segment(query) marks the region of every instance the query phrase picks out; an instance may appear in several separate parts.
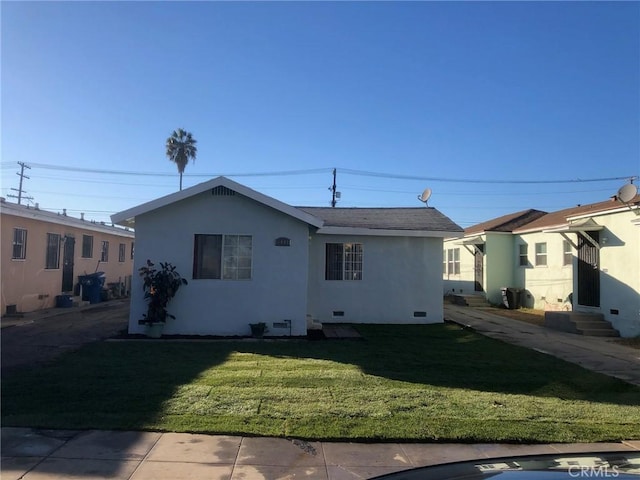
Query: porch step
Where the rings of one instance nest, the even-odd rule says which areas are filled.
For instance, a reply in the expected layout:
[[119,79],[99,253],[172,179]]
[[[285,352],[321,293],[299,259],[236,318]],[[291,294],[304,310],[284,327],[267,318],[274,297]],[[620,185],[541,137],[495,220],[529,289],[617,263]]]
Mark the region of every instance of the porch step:
[[489,305],[486,299],[483,295],[471,295],[454,294],[452,297],[452,303],[463,306],[467,306],[476,308],[479,307],[488,307]]
[[588,336],[613,337],[619,337],[619,332],[613,328],[610,322],[606,321],[601,313],[547,311],[545,312],[544,323],[545,327],[557,330]]

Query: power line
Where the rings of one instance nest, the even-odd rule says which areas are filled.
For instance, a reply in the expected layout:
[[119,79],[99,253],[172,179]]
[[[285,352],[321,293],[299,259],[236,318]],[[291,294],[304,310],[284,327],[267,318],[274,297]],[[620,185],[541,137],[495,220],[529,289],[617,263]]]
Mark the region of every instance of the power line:
[[340,172],[347,174],[374,177],[390,178],[408,180],[418,180],[438,182],[465,183],[492,184],[547,184],[570,183],[603,182],[605,181],[638,179],[637,175],[629,176],[601,178],[581,179],[547,180],[491,180],[469,179],[448,178],[428,177],[403,175],[368,171],[348,169],[340,169]]
[[[117,170],[95,169],[76,167],[72,167],[56,165],[31,163],[31,165],[36,168],[60,171],[67,171],[87,173],[94,173],[114,175],[143,176],[171,177],[175,177],[175,173],[141,172]],[[330,172],[331,168],[319,168],[317,169],[294,170],[282,171],[243,173],[214,173],[192,174],[184,174],[185,177],[205,177],[210,178],[219,176],[236,177],[265,176],[285,176],[324,173]]]
[[[458,183],[493,184],[550,184],[603,182],[608,181],[638,179],[638,175],[632,175],[613,177],[542,180],[526,180],[516,179],[494,180],[459,178],[450,178],[406,175],[351,169],[345,169],[339,168],[338,172],[350,175],[422,181]],[[219,173],[185,174],[186,177],[203,177],[210,178],[219,176],[236,177],[284,176],[315,174],[333,172],[334,168],[317,168],[315,169],[308,169],[277,171],[232,173]],[[32,163],[31,166],[35,168],[63,171],[117,175],[142,176],[172,177],[176,174],[170,173],[147,172],[116,170],[96,169]]]

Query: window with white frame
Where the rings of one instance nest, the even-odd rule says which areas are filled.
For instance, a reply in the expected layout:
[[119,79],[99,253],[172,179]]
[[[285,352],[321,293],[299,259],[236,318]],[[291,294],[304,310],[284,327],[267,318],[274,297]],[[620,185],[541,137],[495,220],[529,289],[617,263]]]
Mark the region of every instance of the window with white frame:
[[447,254],[447,273],[450,275],[456,275],[460,274],[460,248],[455,248],[451,249],[448,249]]
[[526,244],[520,244],[519,247],[519,265],[522,266],[527,266],[529,265],[528,258],[528,245]]
[[363,246],[359,243],[326,243],[325,271],[325,280],[362,280],[363,256]]
[[563,240],[563,266],[568,266],[572,265],[573,257],[573,253],[571,244],[572,243],[567,240]]
[[547,243],[545,242],[535,243],[535,266],[547,266]]
[[109,241],[102,241],[101,256],[101,262],[108,262],[109,256]]
[[93,256],[93,236],[91,235],[83,235],[82,238],[82,258],[92,258]]
[[118,254],[119,260],[117,260],[121,263],[125,262],[126,252],[126,246],[124,243],[120,243],[119,246],[119,256]]
[[135,243],[136,242],[131,242],[130,258],[133,260],[134,259]]
[[47,233],[46,265],[45,266],[46,269],[59,269],[61,235],[57,234]]
[[443,251],[443,274],[446,275],[447,273],[447,251],[445,248]]
[[12,259],[16,259],[23,260],[26,258],[26,251],[27,231],[26,229],[18,228],[14,228],[13,244],[12,255]]
[[194,238],[194,256],[193,279],[252,280],[252,235],[196,234]]

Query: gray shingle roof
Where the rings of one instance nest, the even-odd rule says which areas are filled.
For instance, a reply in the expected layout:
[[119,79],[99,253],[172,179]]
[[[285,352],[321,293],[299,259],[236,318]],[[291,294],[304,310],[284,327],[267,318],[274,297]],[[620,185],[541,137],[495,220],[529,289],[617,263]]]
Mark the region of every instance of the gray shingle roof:
[[421,231],[462,232],[462,228],[440,212],[434,208],[421,207],[409,208],[348,208],[338,207],[334,208],[326,207],[295,207],[307,213],[324,220],[324,227],[337,227],[394,230]]

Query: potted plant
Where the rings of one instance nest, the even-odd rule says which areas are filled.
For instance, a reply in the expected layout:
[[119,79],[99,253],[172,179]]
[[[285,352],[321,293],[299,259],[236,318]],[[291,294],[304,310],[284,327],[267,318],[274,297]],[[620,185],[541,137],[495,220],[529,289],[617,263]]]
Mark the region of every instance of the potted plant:
[[155,264],[148,259],[146,265],[140,268],[139,273],[143,280],[144,297],[147,302],[147,313],[143,315],[143,319],[139,320],[139,324],[148,326],[148,336],[155,338],[159,338],[168,318],[175,319],[176,317],[167,311],[167,306],[182,285],[187,285],[187,280],[181,277],[173,264],[160,262],[160,269],[155,269]]
[[265,322],[260,322],[258,323],[250,324],[251,331],[254,338],[263,338],[264,334],[268,331],[268,329]]

